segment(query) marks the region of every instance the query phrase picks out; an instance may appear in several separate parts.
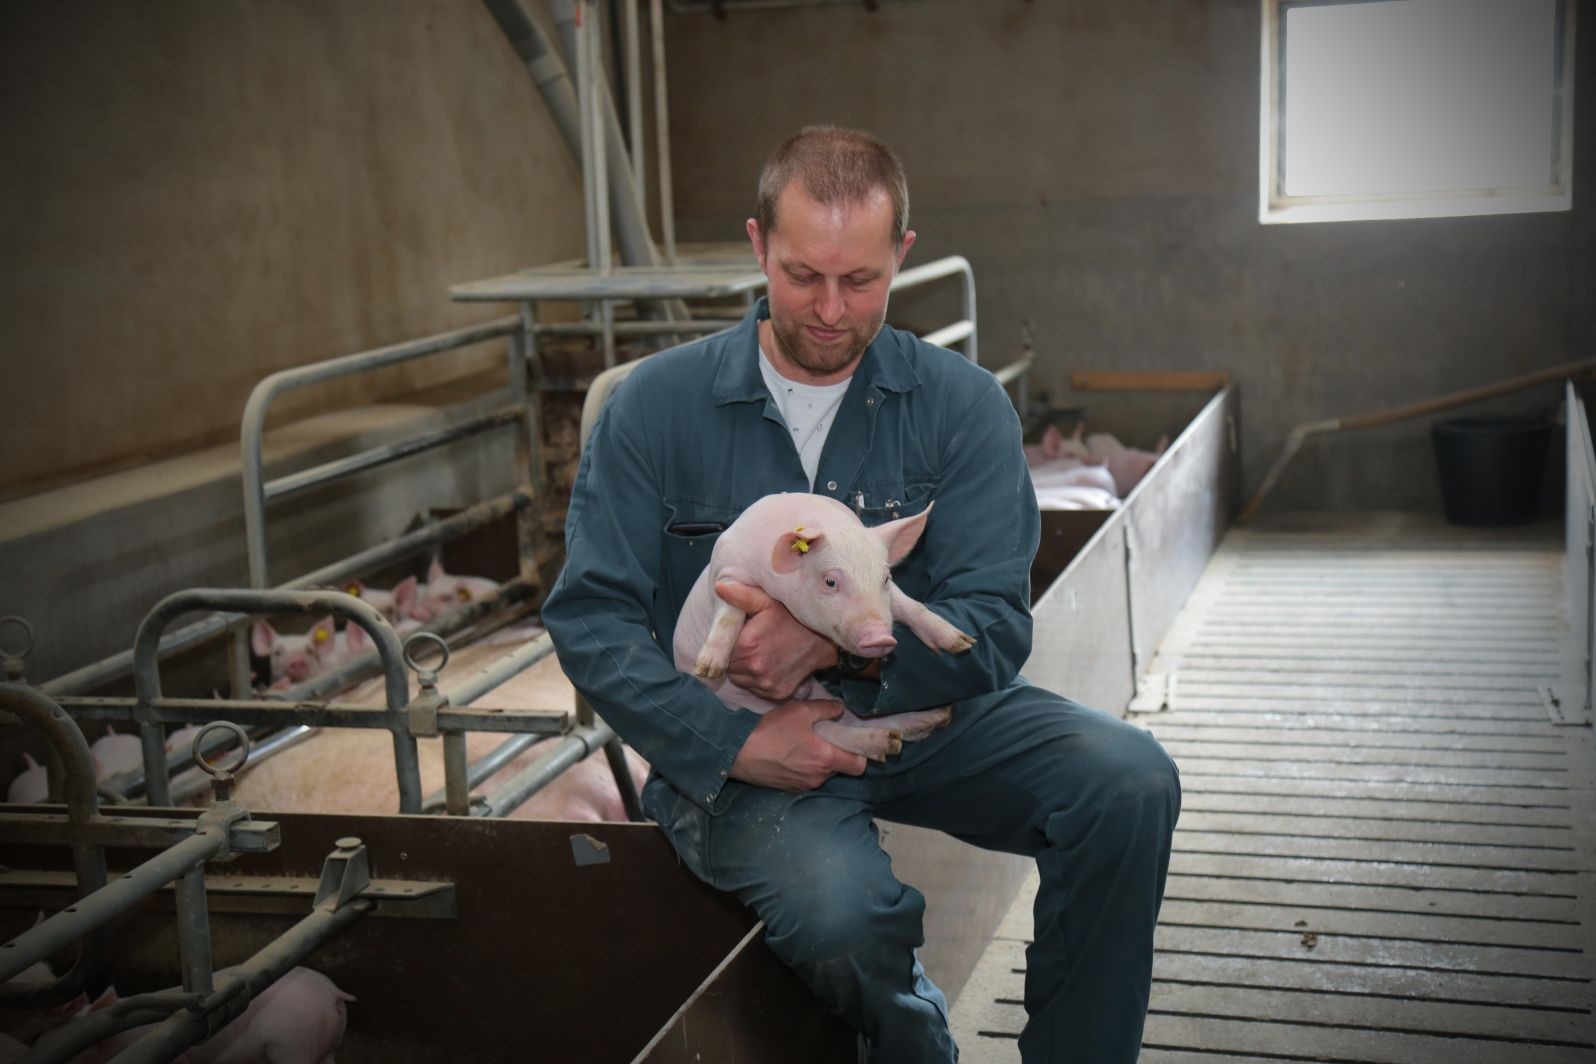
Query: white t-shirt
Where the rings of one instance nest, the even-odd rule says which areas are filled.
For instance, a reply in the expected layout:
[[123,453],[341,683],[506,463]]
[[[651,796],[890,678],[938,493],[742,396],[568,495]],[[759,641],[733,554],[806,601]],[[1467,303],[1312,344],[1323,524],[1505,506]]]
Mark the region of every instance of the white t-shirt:
[[778,372],[760,345],[760,368],[768,388],[784,420],[812,490],[825,441],[852,378],[824,386],[809,385],[787,379]]

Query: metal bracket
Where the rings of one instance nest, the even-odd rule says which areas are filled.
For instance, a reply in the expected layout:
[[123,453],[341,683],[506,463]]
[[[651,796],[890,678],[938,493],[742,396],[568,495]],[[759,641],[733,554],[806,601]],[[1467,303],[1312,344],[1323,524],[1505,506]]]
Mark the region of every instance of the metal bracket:
[[[435,633],[423,631],[414,634],[404,643],[404,662],[415,673],[420,686],[419,694],[406,707],[409,731],[413,737],[435,737],[439,734],[437,726],[437,712],[440,707],[448,706],[449,700],[437,688],[438,673],[448,664],[450,654],[447,642]],[[441,656],[435,667],[427,668],[418,661],[419,650],[427,643],[432,643],[438,650]]]
[[1578,699],[1570,699],[1564,689],[1544,685],[1537,688],[1537,693],[1551,723],[1564,726],[1591,726],[1593,722],[1590,707],[1580,705]]
[[1142,713],[1150,713],[1164,711],[1173,711],[1175,707],[1177,677],[1175,673],[1150,673],[1143,677],[1133,698],[1126,708],[1127,712]]
[[326,858],[313,908],[330,911],[340,908],[366,890],[370,884],[370,878],[367,851],[360,839],[353,837],[344,837],[336,841],[336,850]]

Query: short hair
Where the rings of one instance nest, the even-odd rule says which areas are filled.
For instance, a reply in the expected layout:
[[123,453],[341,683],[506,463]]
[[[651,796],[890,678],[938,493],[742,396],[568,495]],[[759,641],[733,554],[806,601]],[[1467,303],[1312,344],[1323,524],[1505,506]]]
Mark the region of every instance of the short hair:
[[887,193],[893,205],[892,246],[900,245],[908,229],[909,205],[907,182],[901,162],[886,144],[870,133],[828,125],[811,125],[787,137],[769,156],[759,176],[755,220],[762,235],[767,238],[776,228],[776,203],[781,193],[796,179],[814,201],[826,206],[861,203],[878,188]]

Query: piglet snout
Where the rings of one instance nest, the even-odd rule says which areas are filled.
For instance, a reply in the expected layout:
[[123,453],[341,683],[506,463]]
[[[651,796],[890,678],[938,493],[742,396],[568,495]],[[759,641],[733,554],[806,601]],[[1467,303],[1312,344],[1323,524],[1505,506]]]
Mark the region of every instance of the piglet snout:
[[860,639],[856,653],[860,657],[875,658],[884,657],[896,647],[896,641],[889,630],[874,632],[868,632]]

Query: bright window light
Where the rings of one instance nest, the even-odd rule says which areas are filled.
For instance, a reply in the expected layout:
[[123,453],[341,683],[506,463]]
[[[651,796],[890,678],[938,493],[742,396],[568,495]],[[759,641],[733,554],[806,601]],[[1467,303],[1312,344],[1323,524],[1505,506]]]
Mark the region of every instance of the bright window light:
[[1319,221],[1565,210],[1571,206],[1573,15],[1571,0],[1263,0],[1264,27],[1260,221],[1268,222]]

